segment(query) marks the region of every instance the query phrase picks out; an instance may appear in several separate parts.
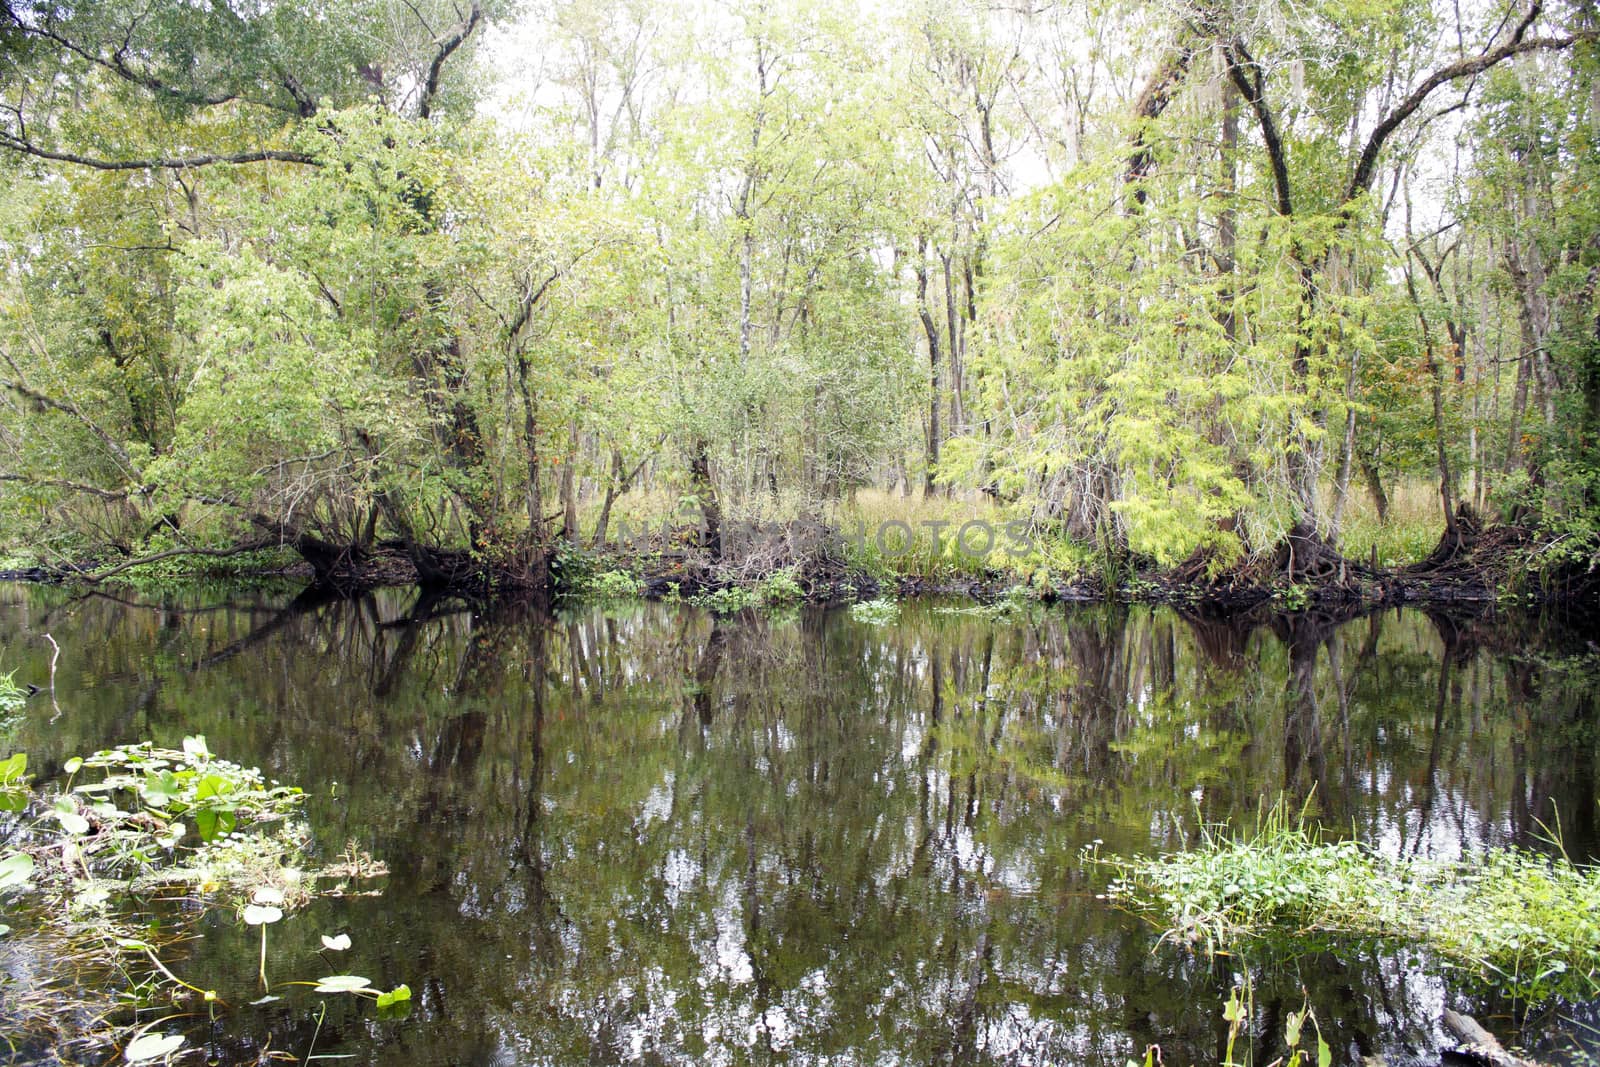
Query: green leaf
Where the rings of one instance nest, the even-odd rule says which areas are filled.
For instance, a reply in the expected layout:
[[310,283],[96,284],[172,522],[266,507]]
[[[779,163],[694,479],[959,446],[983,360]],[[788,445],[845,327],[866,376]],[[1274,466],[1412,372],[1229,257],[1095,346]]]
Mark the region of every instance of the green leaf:
[[236,817],[234,813],[225,811],[202,810],[194,813],[196,828],[203,841],[210,843],[222,834],[232,832],[236,826]]
[[75,774],[83,767],[83,760],[79,757],[72,757],[65,762],[64,767],[65,773],[69,775]]
[[86,833],[90,830],[90,823],[80,812],[75,801],[69,796],[64,796],[54,799],[52,813],[67,833],[76,835]]
[[200,758],[209,757],[210,753],[204,735],[194,735],[183,738],[182,748],[185,754],[193,758]]
[[90,829],[90,822],[80,814],[74,811],[55,811],[55,816],[65,832],[72,835],[79,835],[87,833]]
[[1317,1045],[1318,1067],[1331,1067],[1332,1061],[1331,1048],[1319,1032]]
[[151,807],[164,808],[173,803],[177,798],[179,790],[178,782],[170,771],[163,771],[159,774],[148,772],[140,789],[144,802]]
[[378,1008],[386,1008],[398,1003],[408,1002],[411,998],[411,992],[407,984],[402,983],[392,990],[380,993],[375,1001]]
[[336,975],[323,977],[319,979],[314,991],[321,993],[336,993],[366,991],[370,986],[370,979],[353,975]]
[[128,1063],[146,1062],[164,1058],[182,1046],[185,1040],[182,1035],[170,1035],[144,1034],[129,1043],[124,1052],[124,1057]]
[[27,883],[35,868],[34,860],[28,854],[18,851],[13,851],[0,860],[0,890],[21,886]]
[[10,784],[21,780],[26,770],[27,762],[26,753],[16,753],[0,762],[0,785]]

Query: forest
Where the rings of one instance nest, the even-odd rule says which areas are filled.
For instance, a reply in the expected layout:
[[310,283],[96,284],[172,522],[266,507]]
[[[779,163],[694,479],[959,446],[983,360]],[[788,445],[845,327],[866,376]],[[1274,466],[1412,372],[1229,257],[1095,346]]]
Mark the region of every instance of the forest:
[[[791,569],[808,588],[871,552],[838,536],[853,521],[985,518],[1025,529],[1027,550],[973,560],[935,539],[901,566],[961,567],[1048,586],[1092,570],[1349,591],[1404,566],[1421,576],[1477,573],[1487,588],[1530,572],[1588,589],[1600,550],[1600,53],[1595,3],[1218,0],[861,3],[856,0],[272,0],[217,2],[4,0],[0,26],[0,542],[13,569],[99,580],[142,568],[303,560],[322,581],[358,585],[404,573],[424,583],[539,589],[614,549],[618,525],[661,522],[652,557],[711,587]],[[801,552],[781,532],[798,519],[832,532]],[[1382,539],[1404,511],[1413,527],[1409,553]],[[776,533],[724,544],[730,526]]]

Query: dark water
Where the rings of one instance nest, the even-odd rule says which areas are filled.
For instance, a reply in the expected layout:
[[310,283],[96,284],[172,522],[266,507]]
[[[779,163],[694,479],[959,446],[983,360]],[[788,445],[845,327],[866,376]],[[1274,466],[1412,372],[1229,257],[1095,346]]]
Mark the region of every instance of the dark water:
[[[333,967],[416,992],[409,1018],[380,1022],[368,1003],[333,997],[313,1050],[317,996],[285,987],[283,1002],[185,1022],[191,1044],[210,1044],[213,1062],[253,1062],[263,1048],[348,1056],[347,1064],[987,1063],[1116,1065],[1160,1042],[1168,1064],[1216,1063],[1225,1031],[1220,1006],[1238,970],[1255,969],[1257,1023],[1271,1034],[1309,997],[1340,1063],[1383,1052],[1393,1064],[1431,1056],[1444,1003],[1471,1009],[1509,1036],[1503,1015],[1406,954],[1354,947],[1274,967],[1196,959],[1096,898],[1105,875],[1082,860],[1085,846],[1133,854],[1177,847],[1204,821],[1246,817],[1282,793],[1388,852],[1439,854],[1537,838],[1557,817],[1574,856],[1596,854],[1597,675],[1583,640],[1556,631],[1391,612],[1346,624],[1193,622],[1163,608],[1063,608],[1005,621],[914,603],[893,626],[870,627],[837,610],[719,621],[693,609],[655,605],[485,616],[399,592],[310,606],[251,594],[154,603],[15,586],[0,589],[0,669],[43,683],[53,635],[62,648],[55,698],[36,696],[4,740],[44,779],[68,756],[143,738],[170,745],[202,732],[215,752],[306,788],[319,848],[331,856],[353,841],[390,864],[382,897],[318,902],[270,929],[275,980],[331,974],[316,952],[319,934],[349,930],[356,946]],[[255,997],[256,935],[219,916],[172,963],[239,1004]]]

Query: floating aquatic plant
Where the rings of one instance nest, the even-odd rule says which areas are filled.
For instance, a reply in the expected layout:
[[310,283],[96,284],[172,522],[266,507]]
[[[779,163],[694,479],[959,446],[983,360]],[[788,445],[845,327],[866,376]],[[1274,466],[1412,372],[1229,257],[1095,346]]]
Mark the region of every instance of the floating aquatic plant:
[[[211,910],[233,908],[243,925],[260,928],[259,979],[267,990],[268,929],[311,898],[343,894],[351,881],[385,874],[383,866],[352,846],[333,864],[317,865],[309,859],[309,830],[298,816],[304,793],[210,753],[204,738],[195,735],[173,750],[146,744],[124,746],[65,761],[66,782],[36,790],[23,753],[0,760],[0,803],[16,846],[0,854],[0,888],[11,920],[26,929],[17,934],[0,924],[18,953],[54,964],[30,991],[6,990],[27,1008],[4,1019],[7,1029],[52,1034],[66,1018],[93,1018],[86,1045],[118,1041],[115,1004],[165,1003],[197,997],[212,1011],[222,1004],[215,991],[182,978],[161,958],[163,949],[183,938],[185,926]],[[126,1035],[122,1055],[129,1062],[157,1062],[184,1046],[182,1034],[156,1033],[147,1027]],[[178,895],[189,905],[178,923],[149,926],[133,901]],[[410,1000],[404,985],[383,993],[362,978],[359,988],[385,1008]],[[116,985],[108,1002],[87,1010],[86,1003],[106,986]],[[348,934],[322,941],[334,951],[351,947]],[[314,984],[318,992],[349,992],[347,988],[324,988],[325,982]]]

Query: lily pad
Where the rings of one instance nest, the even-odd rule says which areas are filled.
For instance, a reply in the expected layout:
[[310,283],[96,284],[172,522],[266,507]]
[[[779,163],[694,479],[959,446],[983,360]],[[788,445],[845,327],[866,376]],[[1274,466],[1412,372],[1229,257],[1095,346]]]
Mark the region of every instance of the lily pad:
[[353,975],[337,975],[324,977],[319,979],[314,991],[321,993],[363,992],[368,991],[371,984],[369,979]]
[[330,951],[346,951],[352,946],[352,940],[348,934],[342,933],[333,937],[322,935],[321,942],[324,948]]
[[283,918],[283,912],[280,908],[273,906],[252,904],[246,906],[243,911],[243,918],[246,924],[254,926],[274,923]]
[[0,890],[8,889],[26,884],[30,878],[35,868],[34,860],[26,853],[13,852],[0,861]]
[[181,1035],[144,1034],[129,1043],[124,1052],[124,1057],[128,1063],[143,1063],[164,1058],[182,1046],[185,1038]]
[[69,834],[78,835],[86,833],[91,829],[88,820],[79,813],[75,804],[69,797],[60,797],[53,804],[53,814],[64,830]]

